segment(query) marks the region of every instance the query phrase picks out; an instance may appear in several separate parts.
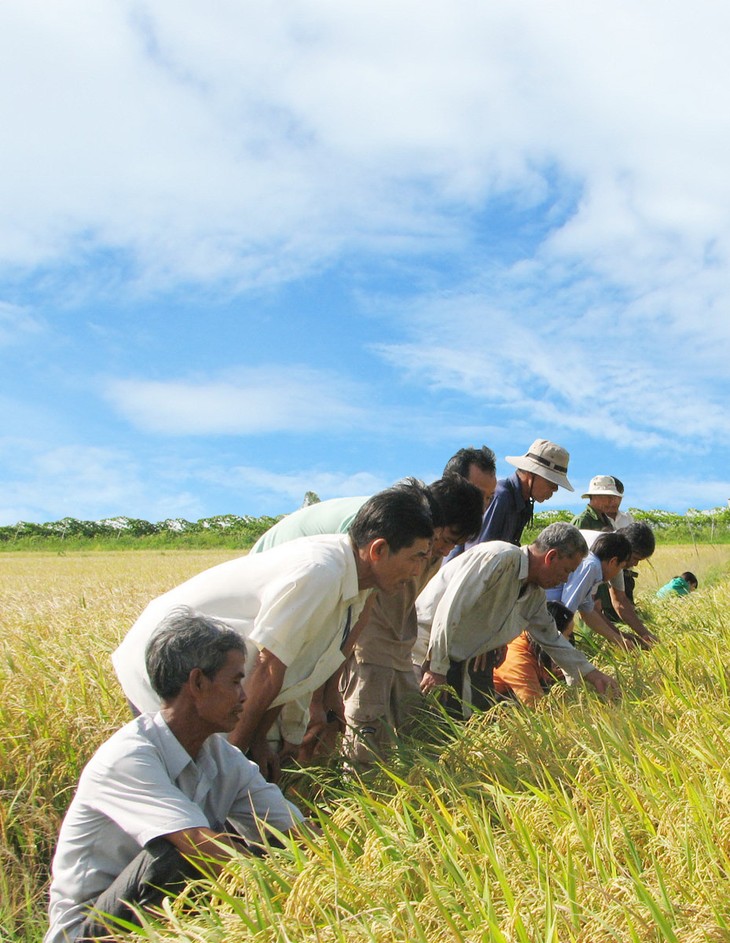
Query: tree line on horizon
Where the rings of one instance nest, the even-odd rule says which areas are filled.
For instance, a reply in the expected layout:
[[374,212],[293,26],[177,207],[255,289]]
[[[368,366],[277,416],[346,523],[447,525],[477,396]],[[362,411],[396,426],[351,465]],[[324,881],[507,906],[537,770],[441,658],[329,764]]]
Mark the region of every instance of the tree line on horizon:
[[[93,521],[67,517],[58,521],[45,523],[24,522],[0,527],[0,544],[7,547],[66,544],[128,544],[139,542],[143,545],[173,545],[232,546],[247,547],[285,515],[260,516],[225,514],[193,521],[182,518],[171,518],[155,523],[142,519],[120,516]],[[636,520],[646,521],[662,540],[714,540],[726,543],[730,538],[730,507],[702,511],[691,509],[684,514],[661,510],[628,509]],[[574,514],[568,509],[536,511],[532,526],[525,532],[525,539],[529,540],[544,527],[556,521],[570,521]]]

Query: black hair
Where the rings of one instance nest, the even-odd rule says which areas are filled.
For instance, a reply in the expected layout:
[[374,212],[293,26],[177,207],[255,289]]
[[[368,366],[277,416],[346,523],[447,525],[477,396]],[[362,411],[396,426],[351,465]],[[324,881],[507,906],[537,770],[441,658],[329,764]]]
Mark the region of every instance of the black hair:
[[688,583],[692,584],[696,587],[698,587],[698,579],[691,571],[686,571],[679,575]]
[[653,532],[650,526],[644,522],[634,522],[621,528],[616,532],[627,537],[631,545],[632,554],[637,554],[641,559],[645,559],[649,557],[654,553],[656,546],[656,540]]
[[410,478],[397,483],[393,486],[374,495],[363,504],[349,527],[348,532],[356,547],[360,548],[379,538],[385,539],[391,552],[395,553],[406,547],[410,547],[416,539],[432,539],[434,526],[425,485],[416,479]]
[[481,528],[483,509],[483,496],[481,491],[459,474],[450,472],[426,487],[427,493],[432,500],[431,508],[434,526],[452,528],[464,539],[477,534]]
[[449,459],[444,468],[444,475],[455,473],[468,478],[470,466],[475,465],[482,471],[496,476],[496,457],[493,450],[484,445],[480,448],[470,447],[461,448]]
[[234,650],[245,653],[245,644],[242,636],[221,621],[206,616],[186,606],[179,606],[170,611],[160,623],[147,643],[145,654],[145,664],[152,688],[164,702],[178,695],[194,668],[199,668],[211,679],[226,663],[228,652]]
[[630,541],[624,534],[617,532],[605,532],[598,536],[590,549],[601,562],[610,560],[615,557],[621,562],[628,561],[632,554],[632,546]]

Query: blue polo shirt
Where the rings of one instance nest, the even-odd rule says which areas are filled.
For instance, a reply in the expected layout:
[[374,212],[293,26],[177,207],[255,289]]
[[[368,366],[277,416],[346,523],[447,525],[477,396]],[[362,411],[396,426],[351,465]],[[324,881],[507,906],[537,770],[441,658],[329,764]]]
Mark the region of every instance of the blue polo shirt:
[[519,546],[523,531],[532,518],[532,504],[522,496],[521,484],[516,471],[508,478],[499,480],[492,500],[484,515],[482,526],[477,542],[500,540]]
[[532,518],[532,503],[525,500],[522,494],[520,481],[516,472],[508,478],[498,481],[491,503],[484,513],[480,533],[476,539],[455,547],[444,561],[448,562],[476,544],[496,540],[504,541],[519,547],[523,531]]

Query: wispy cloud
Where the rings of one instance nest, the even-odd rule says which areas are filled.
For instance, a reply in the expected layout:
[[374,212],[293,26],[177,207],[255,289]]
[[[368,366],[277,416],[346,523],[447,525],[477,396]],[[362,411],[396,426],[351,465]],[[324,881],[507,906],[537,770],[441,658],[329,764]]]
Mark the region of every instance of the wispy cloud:
[[289,512],[300,506],[307,491],[313,491],[323,500],[331,498],[373,494],[392,483],[380,476],[365,472],[350,474],[314,467],[283,473],[264,468],[248,466],[238,466],[218,472],[214,471],[206,474],[209,479],[233,489],[240,487],[258,494],[259,500],[264,499],[278,509],[276,513]]
[[43,322],[23,307],[18,305],[0,302],[0,347],[12,344],[35,337],[44,330]]
[[448,9],[436,2],[371,3],[366,8],[294,3],[275,12],[247,4],[218,6],[215,16],[189,2],[92,6],[77,0],[56,7],[18,0],[3,3],[0,48],[5,87],[14,91],[2,103],[3,126],[13,146],[0,188],[6,227],[0,227],[0,255],[8,265],[32,266],[74,261],[80,266],[101,249],[148,281],[230,279],[241,285],[290,278],[352,249],[415,251],[428,245],[459,251],[467,246],[469,216],[495,194],[508,194],[524,207],[541,205],[555,167],[584,194],[578,211],[553,237],[561,255],[571,252],[612,274],[642,278],[649,257],[671,266],[679,245],[702,259],[709,246],[723,260],[728,250],[727,176],[730,136],[726,133],[724,93],[730,74],[722,41],[729,16],[721,3],[705,1],[700,9],[619,3],[604,9],[526,0],[505,7],[462,0]]
[[242,435],[275,434],[280,432],[301,433],[346,429],[367,418],[367,412],[358,405],[359,395],[357,384],[333,373],[320,372],[305,367],[273,365],[253,369],[243,367],[234,372],[229,369],[224,378],[194,381],[113,380],[106,385],[106,396],[118,412],[139,429],[166,435]]

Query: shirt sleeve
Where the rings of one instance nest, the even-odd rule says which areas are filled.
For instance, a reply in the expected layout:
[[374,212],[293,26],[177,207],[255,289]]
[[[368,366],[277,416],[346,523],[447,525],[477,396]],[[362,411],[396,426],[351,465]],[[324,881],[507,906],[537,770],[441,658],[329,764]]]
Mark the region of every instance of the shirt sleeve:
[[585,561],[570,575],[563,586],[560,602],[574,613],[578,610],[585,612],[593,610],[594,606],[592,595],[594,589],[601,580],[597,579],[595,569],[590,561]]
[[149,748],[136,750],[116,761],[112,767],[106,765],[95,768],[90,772],[88,787],[89,803],[142,846],[153,839],[186,829],[211,827],[203,810],[184,794],[170,778],[159,752],[150,743]]
[[528,623],[527,630],[544,649],[557,665],[562,668],[569,683],[575,683],[579,677],[589,673],[595,669],[582,652],[573,646],[558,630],[552,617],[547,609],[544,593],[540,593],[535,605],[531,611],[525,613]]
[[610,584],[616,591],[621,592],[625,592],[625,586],[624,573],[621,569],[616,575],[610,582]]
[[485,563],[480,554],[468,552],[449,565],[454,568],[445,590],[436,606],[430,633],[428,658],[430,670],[437,674],[447,674],[450,664],[450,640],[455,629],[463,618],[463,614],[473,608],[483,593],[487,592],[490,585],[501,577],[510,563],[498,555],[488,559]]
[[312,562],[293,574],[289,572],[285,580],[274,580],[267,588],[263,596],[258,614],[249,637],[260,648],[266,648],[289,668],[309,639],[308,626],[322,627],[332,620],[334,610],[341,598],[342,586],[342,575],[323,564]]
[[232,805],[228,817],[231,822],[244,837],[253,841],[259,841],[261,837],[261,825],[268,825],[281,832],[288,832],[304,820],[304,816],[298,808],[284,797],[279,787],[265,780],[255,764],[249,764],[239,793]]

